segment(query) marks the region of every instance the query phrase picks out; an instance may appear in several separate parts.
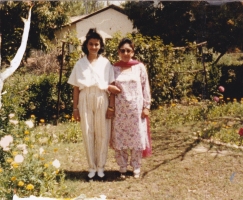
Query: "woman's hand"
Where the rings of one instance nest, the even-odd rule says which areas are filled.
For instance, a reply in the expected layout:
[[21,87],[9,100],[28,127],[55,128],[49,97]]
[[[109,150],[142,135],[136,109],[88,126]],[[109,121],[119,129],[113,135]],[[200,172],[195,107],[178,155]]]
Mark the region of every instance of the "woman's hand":
[[147,108],[143,108],[143,110],[141,116],[142,119],[147,118],[145,117],[149,116],[149,109]]
[[73,116],[76,122],[77,120],[79,122],[80,121],[80,117],[79,110],[78,109],[74,109],[73,112]]
[[79,93],[80,93],[79,87],[74,86],[73,89],[73,116],[75,121],[80,121],[80,116],[78,108],[79,97]]
[[112,119],[114,117],[115,113],[114,109],[113,111],[108,108],[106,114],[106,118],[108,119]]
[[108,91],[112,93],[112,94],[116,94],[115,95],[120,93],[121,91],[117,86],[113,85],[109,85],[108,87]]

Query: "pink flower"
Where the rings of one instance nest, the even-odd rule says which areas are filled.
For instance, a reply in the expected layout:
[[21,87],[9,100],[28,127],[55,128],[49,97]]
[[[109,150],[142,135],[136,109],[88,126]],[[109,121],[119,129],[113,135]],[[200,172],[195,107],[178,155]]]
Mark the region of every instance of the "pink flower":
[[220,92],[224,92],[225,90],[226,89],[222,86],[219,86],[218,88]]
[[243,136],[243,128],[240,128],[239,132],[237,133],[241,136]]
[[219,97],[215,96],[214,95],[213,99],[215,102],[219,102]]

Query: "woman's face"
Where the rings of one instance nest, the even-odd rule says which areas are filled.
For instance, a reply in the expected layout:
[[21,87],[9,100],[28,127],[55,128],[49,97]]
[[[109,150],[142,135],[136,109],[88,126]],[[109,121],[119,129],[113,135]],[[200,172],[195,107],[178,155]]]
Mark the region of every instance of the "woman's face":
[[129,62],[127,61],[131,60],[134,55],[134,52],[131,46],[127,43],[126,43],[122,46],[121,46],[119,50],[118,49],[118,53],[121,61],[122,60],[124,62]]
[[97,55],[99,50],[100,50],[100,41],[99,39],[95,39],[91,38],[91,40],[90,38],[87,44],[87,48],[89,53],[90,54],[88,55],[93,54]]

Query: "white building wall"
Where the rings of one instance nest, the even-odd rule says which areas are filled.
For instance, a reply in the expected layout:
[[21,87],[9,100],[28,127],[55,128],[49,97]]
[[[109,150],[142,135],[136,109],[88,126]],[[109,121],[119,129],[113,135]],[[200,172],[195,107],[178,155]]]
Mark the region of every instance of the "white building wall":
[[87,33],[90,28],[96,28],[97,30],[102,36],[105,42],[106,37],[107,38],[111,38],[114,33],[119,31],[123,37],[125,34],[130,33],[134,30],[132,22],[129,20],[127,16],[111,8],[104,11],[90,17],[81,21],[76,23],[76,25],[77,37],[83,42]]
[[[60,40],[64,39],[64,35],[69,31],[71,33],[76,33],[76,26],[77,25],[74,24],[66,26],[61,29],[56,31],[55,34],[56,39],[60,41],[57,42],[61,42]],[[57,41],[55,40],[52,42],[56,44]]]

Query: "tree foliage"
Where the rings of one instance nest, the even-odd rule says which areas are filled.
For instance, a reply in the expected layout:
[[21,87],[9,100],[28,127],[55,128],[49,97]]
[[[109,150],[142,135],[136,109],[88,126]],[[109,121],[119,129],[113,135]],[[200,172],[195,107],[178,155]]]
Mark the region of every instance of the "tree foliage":
[[189,42],[200,42],[207,41],[209,48],[214,48],[214,50],[223,54],[231,48],[237,48],[242,49],[243,40],[242,36],[243,30],[243,6],[242,2],[232,2],[219,5],[218,6],[212,5],[205,1],[162,1],[157,5],[152,1],[138,1],[140,2],[130,1],[125,4],[124,7],[125,11],[129,18],[133,21],[134,27],[138,29],[143,35],[154,36],[159,36],[165,44],[171,44],[178,46],[185,45]]
[[[177,49],[170,45],[165,45],[158,36],[156,37],[144,36],[141,34],[129,34],[126,36],[133,40],[135,44],[135,58],[144,63],[147,68],[151,88],[152,100],[152,108],[156,108],[160,105],[166,102],[167,103],[174,101],[178,101],[195,96],[200,98],[204,98],[204,93],[206,89],[205,80],[203,74],[203,67],[201,63],[197,63],[196,58],[196,54],[199,53],[195,44],[190,43],[188,49],[183,48]],[[106,57],[113,63],[118,60],[117,47],[121,38],[121,34],[115,34],[112,39],[107,41],[106,46]],[[212,86],[217,85],[217,79],[212,79],[209,84],[214,89]],[[208,72],[207,77],[216,75],[211,72],[211,68],[207,66],[209,73]]]
[[[222,55],[231,49],[238,48],[242,50],[243,46],[243,40],[242,36],[243,32],[243,4],[240,2],[232,2],[230,3],[223,4],[219,6],[211,6],[205,3],[204,4],[199,6],[199,8],[193,10],[194,16],[195,17],[194,28],[197,32],[201,34],[201,40],[206,40],[208,44],[208,48],[212,48],[216,51],[221,53]],[[200,21],[202,25],[199,26]]]
[[96,11],[103,8],[104,7],[104,3],[103,1],[95,0],[90,1],[88,0],[84,0],[80,1],[72,1],[66,2],[66,6],[69,7],[68,15],[73,16],[88,14]]
[[[32,22],[31,23],[30,35],[28,41],[28,46],[26,52],[26,59],[29,55],[31,49],[44,50],[42,51],[50,50],[52,46],[51,42],[54,38],[54,33],[56,29],[60,29],[63,25],[69,21],[69,17],[71,16],[88,14],[98,10],[104,7],[104,2],[96,1],[98,0],[92,1],[82,0],[84,1],[35,1],[33,4]],[[3,61],[9,62],[16,52],[19,45],[20,45],[23,28],[23,23],[20,18],[27,15],[30,2],[26,1],[6,1],[0,3],[0,32],[2,35],[2,49],[1,54]]]
[[[174,2],[164,2],[157,6],[153,1],[142,1],[138,2],[132,1],[124,4],[125,11],[128,16],[133,22],[134,27],[138,29],[143,35],[154,36],[158,36],[162,38],[164,43],[167,44],[173,43],[175,45],[181,45],[185,44],[189,34],[188,29],[189,31],[190,17],[191,19],[190,8],[191,2],[178,1]],[[195,35],[191,35],[192,39],[195,40]]]
[[[61,48],[55,49],[52,51],[44,58],[38,54],[36,66],[26,66],[20,70],[7,80],[3,90],[8,92],[3,97],[3,105],[6,116],[10,113],[14,112],[19,119],[28,119],[31,115],[35,115],[37,120],[44,119],[49,122],[55,121],[58,113],[60,121],[61,120],[65,119],[64,115],[72,112],[72,86],[67,83],[68,77],[70,76],[71,70],[74,65],[79,58],[81,53],[79,49],[80,42],[76,36],[71,33],[66,33],[63,45],[63,52],[59,52]],[[60,81],[60,70],[60,65],[63,65],[62,76]],[[45,69],[46,63],[49,63],[51,69]],[[72,44],[72,52],[70,49],[70,44]],[[58,65],[58,69],[54,67]]]
[[[68,17],[66,14],[67,8],[63,2],[57,1],[39,1],[34,3],[32,11],[32,18],[29,38],[28,39],[28,44],[26,52],[27,56],[30,52],[30,49],[37,49],[48,50],[50,47],[50,42],[54,37],[54,31],[59,28],[68,21]],[[23,30],[23,23],[20,17],[27,16],[29,7],[29,2],[21,2],[5,1],[0,4],[1,18],[0,28],[2,36],[2,60],[9,61],[13,57],[17,50],[21,42],[21,37]]]

